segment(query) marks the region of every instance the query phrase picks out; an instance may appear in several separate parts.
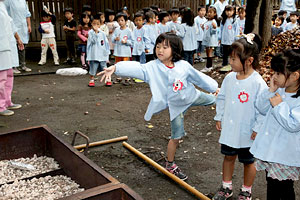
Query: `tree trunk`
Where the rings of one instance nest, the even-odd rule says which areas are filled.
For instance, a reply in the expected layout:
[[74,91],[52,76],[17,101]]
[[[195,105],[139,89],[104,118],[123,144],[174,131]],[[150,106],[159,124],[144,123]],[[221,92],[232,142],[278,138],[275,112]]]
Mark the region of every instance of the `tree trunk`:
[[248,2],[247,0],[246,12],[246,16],[245,29],[244,33],[250,33],[254,31],[255,25],[255,19],[258,13],[257,10],[258,9],[260,4],[262,0],[249,0]]
[[271,37],[272,16],[272,12],[273,8],[272,0],[263,0],[261,6],[260,10],[259,25],[259,31],[260,35],[262,38],[262,46],[265,47],[268,43]]

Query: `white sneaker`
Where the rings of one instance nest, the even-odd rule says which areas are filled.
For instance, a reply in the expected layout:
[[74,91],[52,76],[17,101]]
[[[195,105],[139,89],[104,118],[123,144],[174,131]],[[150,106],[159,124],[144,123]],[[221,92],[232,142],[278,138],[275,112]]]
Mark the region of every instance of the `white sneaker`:
[[14,112],[10,110],[5,110],[1,112],[0,111],[0,115],[3,116],[10,116],[14,114]]
[[213,68],[208,68],[206,67],[202,69],[201,72],[206,73],[206,72],[210,72],[212,69]]
[[7,107],[7,109],[12,110],[18,109],[22,107],[22,105],[20,104],[12,104],[12,105]]
[[43,62],[40,61],[38,64],[40,66],[45,65],[47,63]]
[[29,68],[25,66],[23,66],[22,69],[23,70],[27,72],[31,72],[32,70]]
[[60,65],[59,62],[55,62],[54,64],[55,66],[59,66]]
[[21,73],[17,68],[13,68],[13,73],[16,74],[20,74]]

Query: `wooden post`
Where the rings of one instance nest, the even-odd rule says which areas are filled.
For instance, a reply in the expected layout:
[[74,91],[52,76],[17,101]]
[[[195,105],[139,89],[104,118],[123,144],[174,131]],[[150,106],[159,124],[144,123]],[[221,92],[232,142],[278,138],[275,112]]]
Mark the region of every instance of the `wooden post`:
[[148,163],[166,175],[172,179],[180,185],[192,193],[199,198],[203,200],[211,200],[193,187],[188,184],[184,181],[180,179],[179,178],[168,171],[163,167],[145,155],[127,143],[125,142],[123,142],[123,146],[124,146],[141,158],[145,160]]

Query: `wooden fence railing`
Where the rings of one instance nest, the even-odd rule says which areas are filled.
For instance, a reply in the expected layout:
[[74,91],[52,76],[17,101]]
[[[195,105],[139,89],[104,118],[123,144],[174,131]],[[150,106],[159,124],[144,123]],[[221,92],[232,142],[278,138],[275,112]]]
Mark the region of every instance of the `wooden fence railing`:
[[[134,13],[144,7],[148,7],[152,5],[156,5],[161,8],[168,9],[175,6],[179,7],[183,5],[189,6],[193,10],[196,12],[197,8],[201,5],[205,5],[207,3],[213,4],[216,0],[157,0],[27,0],[29,9],[32,15],[31,19],[32,25],[32,32],[30,36],[30,41],[31,45],[38,44],[41,39],[41,35],[38,31],[38,27],[41,20],[41,12],[45,4],[50,10],[50,11],[56,15],[57,19],[55,30],[56,36],[56,40],[59,42],[65,40],[65,34],[62,28],[64,23],[65,19],[63,12],[65,7],[72,7],[74,10],[74,18],[78,21],[80,15],[84,4],[89,4],[92,8],[92,14],[102,11],[103,12],[107,7],[116,11],[120,9],[121,7],[126,6],[128,7],[130,13]],[[275,2],[273,4],[275,9],[279,9],[280,0],[272,0]],[[242,0],[241,2],[245,3],[247,0]],[[230,0],[228,1],[232,2],[235,0]]]

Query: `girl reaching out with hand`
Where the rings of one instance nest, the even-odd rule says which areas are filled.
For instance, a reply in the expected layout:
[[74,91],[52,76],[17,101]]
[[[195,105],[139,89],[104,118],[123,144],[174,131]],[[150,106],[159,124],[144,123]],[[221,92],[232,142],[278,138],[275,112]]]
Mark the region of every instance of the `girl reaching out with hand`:
[[101,81],[110,79],[112,74],[115,73],[119,76],[128,76],[142,80],[149,84],[151,90],[152,96],[151,100],[144,118],[149,121],[153,115],[167,108],[169,109],[171,124],[171,138],[168,143],[166,169],[181,179],[186,181],[187,177],[174,162],[176,149],[179,143],[179,139],[186,135],[184,128],[184,115],[189,107],[202,105],[204,106],[213,104],[215,101],[215,96],[200,91],[195,88],[194,84],[207,91],[213,93],[217,92],[218,86],[216,81],[195,69],[187,62],[182,60],[183,50],[182,40],[173,33],[167,32],[158,36],[154,47],[155,57],[156,59],[144,64],[133,61],[122,61],[97,74],[102,76]]

